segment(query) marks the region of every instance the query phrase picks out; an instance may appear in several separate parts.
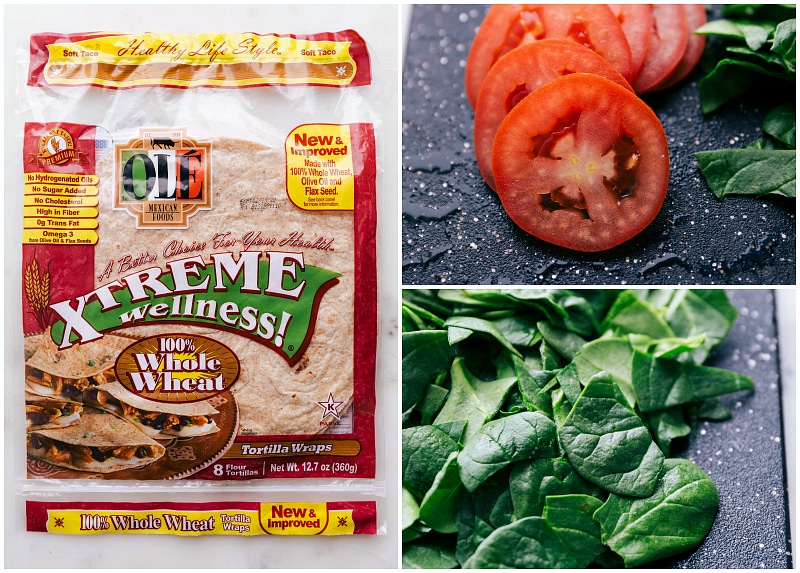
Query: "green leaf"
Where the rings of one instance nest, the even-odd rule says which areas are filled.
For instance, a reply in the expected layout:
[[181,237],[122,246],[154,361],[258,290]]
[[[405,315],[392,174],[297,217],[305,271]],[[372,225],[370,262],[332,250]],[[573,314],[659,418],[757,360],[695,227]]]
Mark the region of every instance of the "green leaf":
[[451,375],[452,387],[447,400],[434,421],[435,425],[451,422],[466,421],[467,425],[464,438],[464,443],[468,443],[471,438],[485,422],[492,419],[498,412],[511,388],[517,383],[516,378],[508,378],[491,381],[483,381],[473,376],[467,369],[462,358],[458,357],[453,362],[451,369]]
[[455,330],[456,334],[452,337],[451,344],[466,338],[461,332],[479,332],[488,335],[493,338],[510,352],[517,355],[522,356],[519,352],[503,335],[492,322],[478,318],[468,317],[454,317],[448,319],[445,323],[449,330]]
[[575,333],[568,330],[557,328],[546,322],[538,322],[537,326],[547,344],[567,360],[571,360],[587,342],[584,338]]
[[633,352],[630,342],[627,338],[606,338],[593,341],[585,346],[573,361],[577,369],[579,378],[584,386],[588,383],[591,378],[601,372],[605,372],[610,374],[631,406],[635,406],[635,398],[632,385],[632,376],[631,372]]
[[724,290],[718,289],[680,289],[675,292],[666,310],[666,320],[677,335],[686,338],[698,336],[705,336],[705,341],[702,346],[691,352],[692,361],[696,364],[703,364],[711,350],[716,347],[725,339],[737,318],[738,312],[730,302]]
[[721,19],[708,22],[695,31],[696,34],[703,35],[711,35],[740,40],[746,43],[749,48],[753,50],[757,50],[765,44],[773,30],[775,26],[770,23],[765,23],[741,21],[737,21],[726,19]]
[[409,428],[402,430],[402,486],[420,497],[424,496],[432,485],[436,476],[452,453],[458,450],[458,444],[448,435],[437,427],[428,425]]
[[570,495],[548,496],[545,501],[544,518],[553,532],[571,553],[578,563],[577,567],[584,568],[594,561],[604,550],[604,546],[600,540],[600,525],[593,518],[594,512],[603,505],[603,501],[593,496],[581,494],[568,494]]
[[449,390],[436,384],[429,384],[425,393],[421,401],[417,405],[420,415],[420,422],[425,425],[431,424],[433,420],[438,414],[446,400],[449,394]]
[[673,407],[667,409],[649,413],[645,417],[650,427],[656,442],[658,444],[665,456],[669,456],[672,442],[674,439],[688,436],[691,431],[691,427],[685,423],[682,407]]
[[753,379],[741,374],[722,369],[697,365],[664,358],[656,358],[650,355],[635,351],[632,368],[634,389],[638,406],[642,412],[650,412],[695,402],[737,391],[754,389]]
[[661,315],[646,301],[641,299],[632,291],[624,291],[619,296],[609,311],[601,326],[602,331],[613,329],[617,335],[634,333],[648,336],[655,339],[674,337],[674,333]]
[[760,196],[768,194],[776,194],[794,198],[796,194],[796,152],[792,150],[733,149],[699,152],[695,153],[704,177],[715,196],[721,199],[730,194]]
[[403,548],[402,557],[402,569],[448,569],[457,567],[458,563],[455,557],[454,552],[440,545],[416,542],[412,544],[405,544]]
[[558,495],[576,494],[601,495],[601,490],[582,478],[565,458],[541,458],[532,460],[519,462],[514,465],[509,478],[509,488],[516,518],[542,515],[546,497]]
[[664,472],[652,495],[642,499],[638,499],[612,494],[601,508],[595,512],[594,517],[601,525],[601,540],[623,558],[626,567],[634,567],[681,553],[698,545],[709,532],[718,508],[718,493],[715,485],[701,469],[691,461],[683,459],[669,459],[664,462]]
[[483,541],[469,560],[464,564],[464,568],[511,568],[516,569],[547,568],[576,568],[579,564],[547,524],[542,517],[529,517],[514,522],[496,530]]
[[792,19],[780,23],[776,28],[773,43],[771,50],[776,53],[782,56],[790,66],[790,70],[794,72],[796,68],[796,19]]
[[401,518],[402,530],[412,526],[419,516],[419,507],[413,495],[403,487],[402,492],[402,511]]
[[450,366],[453,356],[451,346],[447,343],[447,331],[419,331],[402,334],[402,411],[406,412],[412,409],[423,396],[431,380],[439,373],[447,370]]
[[461,503],[466,492],[459,478],[459,470],[457,461],[458,453],[453,451],[435,477],[432,485],[425,495],[419,507],[419,518],[424,524],[441,533],[456,533],[458,529],[458,515]]
[[492,475],[513,462],[538,457],[551,457],[555,455],[556,428],[554,422],[539,412],[524,412],[486,423],[458,455],[459,474],[466,489],[471,492]]
[[768,113],[764,121],[763,128],[764,133],[769,135],[793,149],[796,147],[796,114],[794,105],[788,104],[784,104],[773,109]]
[[587,480],[611,492],[629,496],[644,497],[652,493],[664,460],[662,452],[653,441],[647,428],[629,405],[610,375],[601,373],[590,380],[567,418],[558,430],[559,439],[570,462],[578,473]]
[[549,381],[553,378],[555,373],[552,371],[533,371],[529,370],[524,360],[518,357],[514,356],[513,361],[518,382],[518,386],[524,402],[529,410],[537,410],[552,418],[552,405],[549,395],[543,390]]

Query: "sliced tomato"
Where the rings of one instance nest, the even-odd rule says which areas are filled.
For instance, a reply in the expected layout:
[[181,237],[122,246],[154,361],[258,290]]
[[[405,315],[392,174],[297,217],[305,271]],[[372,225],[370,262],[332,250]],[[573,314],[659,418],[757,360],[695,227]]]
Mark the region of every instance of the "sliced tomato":
[[602,56],[628,80],[633,77],[630,48],[618,20],[607,5],[493,5],[488,12],[477,33],[467,59],[465,74],[467,96],[471,106],[475,107],[480,88],[487,73],[500,57],[521,45],[548,38],[564,38],[573,40],[592,49]]
[[575,73],[553,80],[533,92],[514,107],[501,124],[494,140],[492,164],[498,194],[507,213],[525,231],[547,242],[578,251],[593,252],[609,249],[626,241],[642,231],[657,215],[665,199],[669,178],[669,158],[666,136],[658,119],[650,108],[633,93],[607,79],[591,74]]
[[705,48],[706,38],[704,35],[693,34],[694,32],[707,22],[706,10],[704,5],[683,5],[686,16],[689,33],[687,46],[682,58],[673,71],[661,82],[653,88],[653,91],[669,88],[682,80],[695,68],[699,61]]
[[643,94],[651,92],[672,73],[681,60],[686,50],[689,34],[686,13],[681,5],[654,4],[652,8],[653,21],[652,32],[645,60],[638,74],[630,82],[637,94]]
[[495,189],[491,163],[492,159],[492,146],[495,134],[501,122],[514,106],[526,96],[549,81],[568,74],[584,72],[600,75],[632,91],[631,87],[621,74],[596,52],[573,41],[561,39],[546,39],[518,47],[501,57],[489,71],[479,93],[475,110],[474,135],[474,148],[479,169],[489,187]]
[[628,41],[631,51],[633,68],[632,73],[634,77],[638,74],[644,61],[652,32],[652,7],[648,4],[609,4],[610,8],[617,18]]

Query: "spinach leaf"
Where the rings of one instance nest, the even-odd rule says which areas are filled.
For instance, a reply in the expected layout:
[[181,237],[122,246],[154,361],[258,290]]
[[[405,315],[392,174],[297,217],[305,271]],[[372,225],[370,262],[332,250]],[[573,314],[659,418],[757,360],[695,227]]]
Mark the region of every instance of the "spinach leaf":
[[402,492],[402,501],[401,524],[403,530],[404,530],[410,527],[415,523],[419,516],[419,507],[414,496],[407,490],[403,487]]
[[722,369],[691,364],[665,358],[657,358],[635,350],[632,369],[634,389],[638,406],[642,412],[650,412],[693,402],[699,402],[705,399],[738,391],[753,389],[753,380],[749,377]]
[[450,455],[458,450],[458,444],[444,432],[435,426],[418,426],[402,430],[402,482],[404,487],[419,497],[423,496],[432,485],[437,474],[443,466]]
[[576,472],[565,458],[541,458],[533,460],[519,462],[514,465],[509,478],[509,487],[515,518],[534,516],[542,516],[546,497],[571,494],[586,494],[596,496],[601,496],[601,490],[585,480]]
[[697,152],[693,155],[699,160],[701,170],[709,186],[716,197],[721,199],[730,194],[760,196],[768,194],[775,194],[792,198],[796,198],[796,152],[792,150],[775,150],[747,148]]
[[539,457],[551,457],[555,455],[555,445],[556,431],[555,424],[543,414],[536,412],[524,412],[486,423],[458,455],[459,474],[462,482],[468,491],[473,491],[491,475],[515,461]]
[[410,526],[402,529],[402,542],[406,544],[421,538],[427,535],[431,532],[431,528],[428,527],[421,524],[417,521]]
[[449,397],[433,423],[437,425],[450,422],[466,421],[467,425],[464,437],[464,443],[468,443],[471,438],[485,422],[492,419],[498,412],[511,388],[517,383],[516,378],[509,378],[490,381],[483,381],[473,376],[467,369],[462,358],[458,357],[453,362],[451,369],[452,388]]
[[665,456],[669,456],[672,442],[675,439],[685,437],[689,435],[691,431],[691,427],[684,421],[683,411],[681,407],[674,407],[650,413],[645,416],[657,444],[658,444]]
[[458,453],[453,451],[435,477],[431,486],[425,495],[419,507],[419,518],[424,524],[441,533],[456,533],[458,529],[458,515],[462,499],[466,492],[459,478],[459,470],[457,462]]
[[774,29],[774,24],[748,21],[737,21],[726,19],[721,19],[708,22],[694,32],[700,35],[713,35],[740,40],[746,43],[751,50],[757,50],[767,43],[767,41]]
[[575,358],[573,362],[577,368],[578,376],[584,387],[592,377],[602,372],[610,374],[631,406],[635,406],[635,398],[632,383],[632,367],[633,349],[628,338],[601,338],[587,344]]
[[680,553],[699,544],[709,532],[718,508],[718,490],[702,469],[692,462],[684,459],[669,459],[664,462],[664,471],[653,494],[646,498],[639,499],[612,494],[600,509],[595,512],[594,517],[600,524],[602,541],[622,557],[627,567],[633,567]]
[[534,410],[539,411],[552,418],[552,406],[549,395],[544,390],[545,386],[554,377],[555,373],[551,371],[533,371],[529,370],[524,360],[514,356],[513,362],[518,382],[518,386],[523,400],[529,410]]
[[580,350],[585,345],[587,341],[579,335],[571,331],[555,327],[546,322],[538,322],[537,326],[547,344],[555,350],[560,355],[570,361]]
[[707,289],[683,289],[675,292],[666,309],[665,318],[670,326],[678,336],[686,338],[703,335],[707,341],[699,348],[691,352],[691,359],[696,364],[702,364],[707,358],[711,350],[720,344],[728,334],[738,316],[738,312],[728,299],[724,291]]
[[763,128],[764,133],[783,143],[791,149],[795,149],[796,145],[796,114],[795,107],[790,104],[785,104],[772,109],[767,115],[764,121]]
[[595,497],[581,494],[549,496],[545,500],[544,518],[551,529],[571,553],[578,563],[578,567],[584,568],[590,564],[606,549],[600,539],[600,527],[598,522],[593,519],[594,512],[603,505],[603,501]]
[[664,455],[653,441],[647,428],[627,402],[610,375],[601,373],[591,379],[558,431],[559,440],[563,447],[570,462],[578,473],[587,480],[614,493],[638,497],[651,495],[664,461]]
[[436,544],[416,542],[416,543],[404,545],[402,553],[402,569],[445,569],[457,567],[458,563],[455,558],[454,552],[445,547]]
[[624,291],[618,297],[606,316],[601,326],[602,331],[612,329],[618,335],[633,333],[645,335],[655,339],[675,337],[675,335],[661,314],[646,301],[641,299],[632,291]]
[[449,390],[435,383],[428,385],[422,399],[416,406],[420,414],[420,423],[426,425],[431,424],[446,401],[449,394]]
[[411,410],[423,396],[431,379],[439,373],[447,370],[450,366],[453,357],[452,350],[447,341],[447,331],[417,331],[402,334],[402,411],[405,413]]
[[468,336],[463,336],[463,330],[468,333],[479,332],[486,334],[493,338],[510,352],[519,356],[521,356],[519,352],[506,338],[497,328],[494,324],[486,320],[464,316],[453,317],[444,322],[450,331],[455,331],[459,334],[450,337],[450,344],[454,344],[463,340]]
[[794,73],[796,69],[796,19],[792,18],[777,25],[771,50],[776,53],[784,57],[787,64],[787,68]]
[[496,530],[483,541],[469,560],[464,564],[464,568],[514,568],[518,569],[535,568],[575,568],[579,565],[577,561],[558,538],[542,517],[529,517],[514,522]]

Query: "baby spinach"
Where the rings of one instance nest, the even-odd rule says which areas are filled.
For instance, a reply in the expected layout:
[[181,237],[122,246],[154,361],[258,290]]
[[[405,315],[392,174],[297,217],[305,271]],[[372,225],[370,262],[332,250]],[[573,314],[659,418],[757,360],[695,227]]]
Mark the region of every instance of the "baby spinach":
[[718,507],[718,492],[714,484],[701,468],[689,460],[681,459],[669,459],[664,462],[664,471],[653,494],[646,498],[640,499],[612,494],[593,516],[599,522],[602,532],[602,541],[622,557],[627,567],[633,567],[680,553],[697,545],[704,539],[710,529]]
[[664,461],[663,453],[654,442],[648,429],[642,420],[629,405],[611,377],[601,373],[591,379],[574,405],[566,420],[558,428],[559,439],[570,462],[578,473],[587,480],[611,492],[638,497],[649,496],[656,486],[656,480]]
[[524,412],[486,423],[458,455],[459,474],[462,482],[468,491],[473,491],[490,476],[513,462],[538,457],[552,457],[555,453],[555,443],[556,433],[555,424],[543,414],[536,412]]
[[[702,113],[711,113],[748,90],[757,76],[764,76],[787,82],[786,93],[796,89],[796,21],[793,9],[783,6],[768,10],[760,9],[747,10],[725,7],[725,18],[709,22],[695,32],[699,34],[719,37],[728,41],[725,54],[699,82]],[[786,103],[768,113],[763,125],[764,137],[742,149],[719,149],[695,153],[702,173],[714,195],[720,200],[731,194],[758,196],[771,194],[796,198],[796,121],[793,103]]]
[[581,568],[589,566],[605,549],[600,537],[600,525],[593,517],[594,512],[604,504],[601,500],[593,496],[582,494],[568,494],[570,495],[548,496],[546,500],[543,516],[548,525],[559,539],[572,554]]
[[668,457],[689,443],[700,419],[721,420],[732,415],[718,396],[753,390],[751,378],[704,365],[710,353],[722,343],[738,316],[724,291],[711,289],[607,290],[513,289],[406,290],[403,294],[403,566],[407,568],[584,567],[613,567],[641,565],[691,549],[703,540],[716,514],[717,489],[698,466]]
[[513,568],[517,569],[538,568],[577,568],[579,564],[572,554],[556,535],[542,517],[527,517],[496,530],[483,541],[469,560],[464,564],[464,568]]

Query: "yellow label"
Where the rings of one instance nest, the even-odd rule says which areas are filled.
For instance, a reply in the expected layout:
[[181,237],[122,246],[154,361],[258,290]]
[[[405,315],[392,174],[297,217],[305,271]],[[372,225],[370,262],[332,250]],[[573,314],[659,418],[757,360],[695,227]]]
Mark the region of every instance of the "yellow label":
[[[96,175],[64,174],[44,172],[30,172],[24,174],[24,180],[26,193],[43,193],[51,191],[34,190],[29,184],[56,185],[59,189],[61,185],[75,186],[90,186],[99,184],[99,177]],[[97,195],[97,189],[93,187],[94,193],[85,193]]]
[[349,509],[345,510],[330,510],[328,514],[328,526],[323,530],[322,535],[335,535],[354,534],[355,526],[352,515],[352,510]]
[[73,534],[92,534],[115,533],[144,534],[164,533],[182,535],[225,534],[230,535],[256,535],[264,534],[259,524],[259,511],[237,509],[204,511],[174,511],[158,509],[149,511],[85,510],[48,510],[47,532]]
[[97,220],[93,218],[83,219],[64,219],[49,217],[24,217],[23,222],[23,227],[27,229],[36,229],[34,228],[65,230],[90,230],[95,229],[99,226]]
[[352,510],[334,510],[328,511],[326,503],[261,503],[261,525],[267,533],[275,535],[342,535],[354,533],[354,525],[352,517]]
[[23,211],[24,217],[45,217],[68,218],[75,217],[79,218],[98,217],[98,210],[94,207],[60,207],[38,206],[24,206]]
[[47,195],[43,196],[31,193],[27,193],[22,200],[25,207],[45,207],[68,208],[74,208],[97,207],[99,201],[96,195],[88,196],[51,196]]
[[355,187],[350,129],[349,125],[321,124],[305,124],[297,127],[290,132],[285,143],[287,162],[287,193],[291,201],[298,207],[305,210],[354,210],[354,191]]
[[86,535],[113,533],[136,534],[166,534],[192,536],[212,534],[249,536],[267,534],[289,536],[324,535],[352,535],[356,532],[351,509],[328,510],[325,502],[298,503],[289,502],[285,503],[263,503],[250,509],[235,508],[206,510],[175,510],[156,508],[147,510],[71,509],[47,509],[46,530],[51,533]]
[[74,230],[42,229],[26,229],[23,229],[23,244],[52,244],[75,245],[90,245],[97,244],[98,240],[98,235],[96,231],[92,230]]
[[[200,85],[236,86],[263,84],[265,78],[276,83],[285,84],[313,82],[328,85],[348,85],[356,75],[356,63],[350,53],[350,42],[312,40],[246,33],[230,34],[185,34],[145,33],[99,37],[73,42],[51,44],[47,46],[49,54],[44,73],[48,83],[67,85],[97,84],[110,86],[161,85],[187,86]],[[231,66],[231,72],[209,76],[186,71],[185,67]],[[121,76],[112,69],[122,67],[136,67],[138,72]],[[239,66],[241,73],[237,73],[232,66]]]

